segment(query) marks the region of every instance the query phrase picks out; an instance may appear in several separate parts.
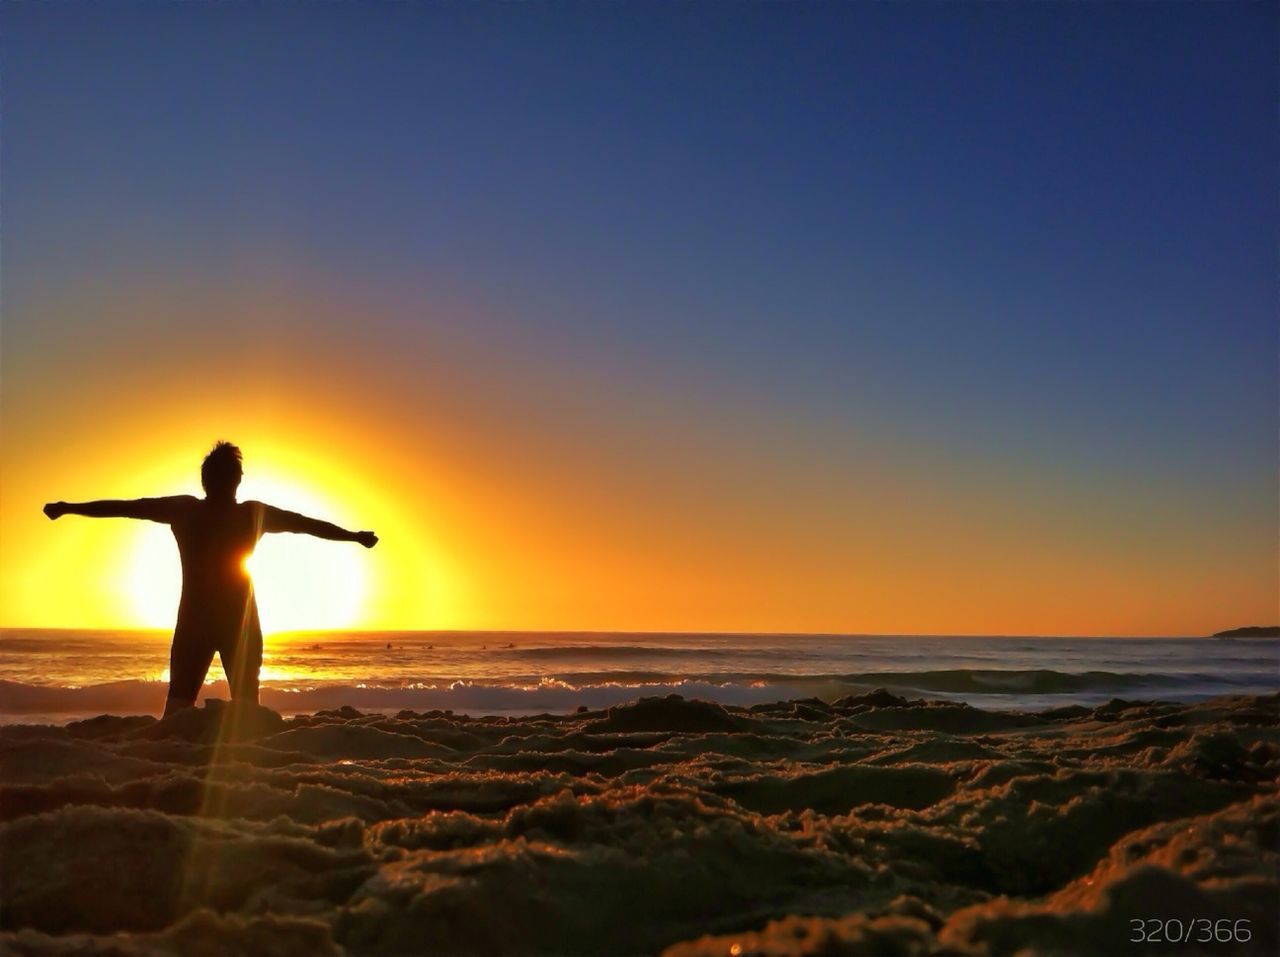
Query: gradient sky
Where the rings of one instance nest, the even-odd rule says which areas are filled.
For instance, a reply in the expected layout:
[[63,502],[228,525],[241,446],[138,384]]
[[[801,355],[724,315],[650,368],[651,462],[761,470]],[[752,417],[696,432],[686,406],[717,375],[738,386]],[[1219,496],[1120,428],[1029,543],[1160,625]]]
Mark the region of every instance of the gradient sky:
[[[0,615],[6,625],[126,626],[163,623],[174,583],[156,605],[136,600],[169,556],[162,527],[40,516],[43,501],[198,491],[198,460],[218,437],[244,446],[247,490],[380,534],[351,625],[410,628],[647,629],[1009,634],[1194,634],[1277,619],[1277,9],[1273,3],[1025,4],[706,4],[4,4],[0,9],[3,336]],[[318,576],[351,566],[343,545],[303,543]]]

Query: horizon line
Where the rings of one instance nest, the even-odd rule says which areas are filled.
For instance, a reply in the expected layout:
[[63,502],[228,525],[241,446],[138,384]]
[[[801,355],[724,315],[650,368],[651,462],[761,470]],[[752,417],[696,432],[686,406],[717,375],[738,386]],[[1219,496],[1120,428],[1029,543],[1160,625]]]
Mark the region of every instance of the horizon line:
[[[313,629],[288,629],[269,632],[264,637],[295,635],[373,635],[410,633],[432,635],[622,635],[741,637],[915,638],[1076,639],[1192,639],[1217,637],[1216,633],[1206,634],[1173,634],[1151,633],[1143,634],[981,633],[940,632],[780,631],[574,628],[554,629],[489,628],[485,629],[452,628],[317,628]],[[83,631],[170,634],[173,628],[141,627],[50,626],[5,625],[0,625],[0,631]],[[1274,626],[1234,626],[1226,630]]]

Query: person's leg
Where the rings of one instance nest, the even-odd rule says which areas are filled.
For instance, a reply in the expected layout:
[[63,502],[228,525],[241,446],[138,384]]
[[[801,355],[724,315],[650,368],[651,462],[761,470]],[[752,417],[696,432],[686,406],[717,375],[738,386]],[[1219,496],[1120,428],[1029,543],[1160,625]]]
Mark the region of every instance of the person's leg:
[[212,661],[214,650],[210,643],[182,631],[177,630],[171,647],[169,688],[163,717],[168,717],[180,709],[194,706]]
[[227,678],[233,702],[258,703],[259,675],[262,662],[262,637],[256,607],[251,603],[238,634],[234,638],[223,643],[219,649],[220,659]]

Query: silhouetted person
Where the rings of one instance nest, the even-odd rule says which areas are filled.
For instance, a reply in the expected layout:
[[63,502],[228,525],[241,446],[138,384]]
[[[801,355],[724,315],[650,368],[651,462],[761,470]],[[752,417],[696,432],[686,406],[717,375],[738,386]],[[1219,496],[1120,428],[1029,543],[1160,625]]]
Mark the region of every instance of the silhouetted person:
[[169,524],[179,547],[183,584],[171,650],[170,681],[164,716],[194,704],[216,651],[221,660],[233,701],[257,702],[259,672],[262,659],[262,637],[253,586],[245,564],[262,534],[269,532],[297,532],[337,541],[355,541],[371,549],[378,539],[371,531],[353,532],[325,522],[254,501],[236,502],[236,493],[242,478],[241,451],[229,442],[218,442],[202,463],[201,476],[205,499],[188,496],[46,504],[43,511],[52,520],[65,514],[143,519]]

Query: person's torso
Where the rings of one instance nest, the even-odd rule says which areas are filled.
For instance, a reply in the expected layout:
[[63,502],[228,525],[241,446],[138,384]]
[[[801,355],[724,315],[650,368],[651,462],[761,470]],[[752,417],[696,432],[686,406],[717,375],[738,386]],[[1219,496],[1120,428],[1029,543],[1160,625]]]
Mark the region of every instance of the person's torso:
[[197,498],[171,525],[178,546],[183,574],[183,601],[201,597],[229,599],[247,594],[251,583],[245,564],[262,533],[261,507],[254,503],[219,503]]

